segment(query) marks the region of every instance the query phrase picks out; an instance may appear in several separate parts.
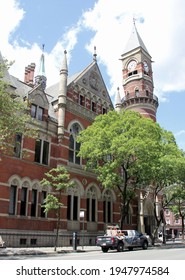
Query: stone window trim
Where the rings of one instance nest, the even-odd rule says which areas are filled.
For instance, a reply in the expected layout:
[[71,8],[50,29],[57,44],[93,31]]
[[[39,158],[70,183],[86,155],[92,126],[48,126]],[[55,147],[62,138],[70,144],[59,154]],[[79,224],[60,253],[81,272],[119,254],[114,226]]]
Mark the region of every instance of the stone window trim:
[[[83,186],[79,180],[74,178],[74,179],[70,180],[74,183],[74,187],[68,188],[66,191],[66,195],[67,195],[69,199],[69,203],[67,206],[67,218],[69,221],[73,221],[74,220],[80,221],[80,207],[81,197],[85,196],[84,195],[84,190]],[[75,212],[75,216],[74,218],[74,214]],[[75,206],[75,210],[74,208]]]
[[[15,208],[12,214],[11,212],[9,215],[19,216],[21,214],[19,213],[18,212],[18,204],[22,203],[21,202],[21,192],[23,188],[27,189],[26,198],[25,215],[23,216],[27,217],[36,218],[40,218],[41,216],[38,210],[42,203],[41,198],[41,194],[44,190],[45,191],[47,195],[51,190],[52,189],[48,186],[49,187],[43,187],[41,186],[39,181],[37,180],[32,180],[28,177],[25,177],[21,178],[21,177],[17,175],[14,175],[9,178],[8,183],[9,187],[16,187],[15,202],[10,201],[10,204],[14,203],[15,204]],[[32,200],[31,202],[32,198],[30,196],[30,192],[32,192],[32,190],[36,190],[37,192],[36,210],[36,214],[35,216],[31,216],[31,211],[29,214],[28,212],[28,208],[30,204],[31,206]]]
[[88,222],[97,222],[97,218],[98,218],[97,214],[98,210],[98,201],[101,197],[101,195],[100,191],[98,187],[95,183],[92,183],[88,185],[86,189],[85,194],[87,206],[86,218]]

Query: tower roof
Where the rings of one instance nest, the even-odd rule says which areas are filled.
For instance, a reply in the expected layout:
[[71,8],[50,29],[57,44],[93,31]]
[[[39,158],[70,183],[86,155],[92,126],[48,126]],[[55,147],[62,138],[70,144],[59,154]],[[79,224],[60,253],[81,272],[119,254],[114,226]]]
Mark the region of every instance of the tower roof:
[[46,76],[45,69],[44,55],[42,52],[40,60],[40,65],[38,73],[39,76]]
[[130,52],[130,51],[135,49],[139,47],[143,49],[144,51],[148,53],[148,51],[139,34],[136,27],[135,22],[129,39],[127,43],[123,53],[125,54],[126,53]]
[[35,83],[36,85],[41,84],[44,91],[46,87],[47,76],[46,78],[45,68],[45,64],[44,49],[44,44],[43,46],[43,51],[40,58],[40,64],[38,73],[36,77],[35,78]]

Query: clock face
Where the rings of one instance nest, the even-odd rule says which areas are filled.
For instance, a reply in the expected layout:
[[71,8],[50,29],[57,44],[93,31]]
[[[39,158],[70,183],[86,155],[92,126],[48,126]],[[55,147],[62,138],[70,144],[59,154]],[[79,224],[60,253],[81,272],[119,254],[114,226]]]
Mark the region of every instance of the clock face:
[[144,67],[144,69],[147,73],[149,70],[149,68],[147,62],[144,61],[143,65]]
[[137,63],[135,60],[131,60],[128,65],[128,69],[129,71],[133,71],[136,67]]

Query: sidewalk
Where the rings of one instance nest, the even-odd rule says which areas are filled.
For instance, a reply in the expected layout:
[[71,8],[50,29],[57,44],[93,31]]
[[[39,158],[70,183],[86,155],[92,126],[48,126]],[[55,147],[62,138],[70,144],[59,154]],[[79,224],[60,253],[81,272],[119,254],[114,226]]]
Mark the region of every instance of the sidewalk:
[[58,250],[54,251],[54,247],[36,247],[16,248],[12,248],[6,247],[8,248],[1,248],[0,246],[0,256],[4,256],[23,255],[35,255],[54,254],[63,254],[70,253],[74,252],[79,253],[91,251],[99,251],[100,249],[100,247],[94,246],[84,246],[82,249],[82,246],[78,246],[76,250],[73,250],[73,247],[57,247],[57,249]]
[[[101,251],[101,248],[96,246],[85,246],[82,248],[83,247],[78,245],[77,250],[73,250],[73,247],[58,247],[56,252],[55,250],[54,252],[54,247],[40,247],[14,248],[1,248],[0,246],[0,256],[4,256],[23,255],[35,255],[54,254],[63,254],[75,252],[76,253],[80,253],[94,251]],[[167,241],[167,244],[157,243],[153,246],[149,245],[149,249],[162,249],[181,248],[185,248],[185,242],[179,241],[174,241],[176,242],[171,241]]]

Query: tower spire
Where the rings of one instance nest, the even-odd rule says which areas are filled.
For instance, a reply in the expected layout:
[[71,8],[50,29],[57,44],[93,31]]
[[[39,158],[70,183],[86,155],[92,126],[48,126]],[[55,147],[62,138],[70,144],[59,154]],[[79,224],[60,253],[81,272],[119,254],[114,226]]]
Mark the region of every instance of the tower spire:
[[134,17],[133,20],[133,26],[131,34],[129,39],[124,50],[124,54],[131,51],[132,50],[133,50],[140,47],[141,48],[147,53],[149,54],[149,53],[146,47],[137,30],[135,21],[136,21]]
[[37,76],[35,78],[35,84],[37,85],[41,84],[43,90],[45,90],[46,86],[46,82],[47,80],[45,70],[45,63],[44,50],[44,46],[46,45],[42,44],[42,53],[40,59],[40,64]]

